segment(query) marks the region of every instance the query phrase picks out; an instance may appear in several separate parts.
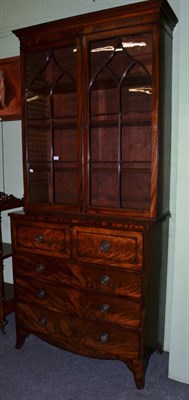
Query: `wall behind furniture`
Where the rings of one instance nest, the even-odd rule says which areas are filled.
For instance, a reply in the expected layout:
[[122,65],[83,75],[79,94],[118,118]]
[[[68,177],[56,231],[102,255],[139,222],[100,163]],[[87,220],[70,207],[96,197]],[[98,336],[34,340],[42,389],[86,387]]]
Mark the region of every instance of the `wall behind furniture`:
[[175,71],[175,84],[178,88],[178,93],[176,89],[175,95],[178,94],[177,100],[174,102],[175,106],[173,110],[173,132],[175,128],[174,124],[176,124],[178,131],[178,140],[176,150],[178,155],[177,162],[177,170],[176,179],[174,184],[176,189],[176,213],[175,236],[175,245],[172,250],[173,254],[173,277],[172,304],[170,338],[170,350],[169,377],[175,379],[189,383],[189,155],[189,61],[189,53],[188,49],[189,37],[189,0],[177,0],[180,5],[179,41],[178,52],[175,53],[175,65],[178,61],[178,71]]
[[[187,158],[188,149],[189,101],[187,89],[189,85],[189,55],[186,51],[185,43],[189,43],[188,29],[189,11],[189,0],[168,0],[180,20],[174,32],[173,53],[173,95],[172,142],[171,199],[170,207],[172,216],[170,223],[168,268],[167,287],[166,316],[164,349],[170,352],[169,376],[173,378],[189,383],[189,347],[188,343],[189,331],[189,271],[189,260],[188,249],[189,243],[188,198],[188,188],[189,184]],[[0,0],[0,58],[11,57],[19,54],[19,41],[12,33],[13,29],[80,14],[132,3],[137,3],[141,0],[55,0]],[[3,154],[0,150],[0,192],[4,186],[6,192],[21,197],[23,193],[22,172],[21,131],[21,123],[17,122],[4,122],[1,126],[1,144],[3,138]],[[3,226],[6,238],[10,240],[10,234],[8,217],[4,215]],[[12,281],[11,268],[11,263],[5,271],[5,280]],[[1,167],[4,158],[4,168]]]

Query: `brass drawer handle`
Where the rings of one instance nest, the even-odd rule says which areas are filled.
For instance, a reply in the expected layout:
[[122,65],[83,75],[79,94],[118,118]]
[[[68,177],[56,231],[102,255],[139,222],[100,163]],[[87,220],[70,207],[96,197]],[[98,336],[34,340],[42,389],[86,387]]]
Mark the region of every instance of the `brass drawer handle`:
[[45,242],[44,241],[44,235],[40,233],[35,236],[35,241],[39,243]]
[[102,276],[101,276],[100,280],[101,284],[105,286],[109,285],[111,280],[109,276],[108,275],[104,275]]
[[40,317],[38,322],[40,326],[45,327],[47,323],[47,322],[46,318],[45,318],[41,316],[42,317]]
[[39,289],[37,293],[37,297],[41,299],[45,298],[47,296],[47,292],[43,289]]
[[45,266],[42,264],[38,264],[36,267],[36,271],[39,273],[44,273],[45,271]]
[[99,247],[102,252],[107,252],[109,251],[111,247],[111,243],[109,241],[105,240],[104,240],[100,243]]
[[100,339],[101,343],[105,344],[109,342],[109,335],[107,333],[103,333],[100,335]]
[[101,314],[102,313],[106,313],[110,312],[110,305],[108,304],[102,304],[100,307]]

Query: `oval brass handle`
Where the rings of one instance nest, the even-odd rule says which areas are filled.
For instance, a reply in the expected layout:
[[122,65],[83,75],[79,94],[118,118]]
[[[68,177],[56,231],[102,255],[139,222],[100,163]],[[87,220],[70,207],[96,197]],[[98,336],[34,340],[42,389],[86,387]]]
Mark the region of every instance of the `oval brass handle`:
[[105,286],[109,285],[111,280],[109,276],[108,275],[104,275],[102,276],[101,276],[100,280],[101,284]]
[[109,342],[109,335],[107,333],[103,333],[100,335],[100,339],[101,343],[104,343],[105,344]]
[[42,264],[38,264],[36,267],[36,271],[39,273],[44,273],[45,271],[45,266]]
[[111,247],[111,243],[108,241],[107,240],[103,240],[100,244],[99,246],[100,250],[104,252],[108,252],[109,251]]
[[38,298],[42,299],[46,297],[47,296],[47,292],[43,289],[39,289],[37,293]]
[[101,314],[102,313],[106,313],[110,312],[110,305],[108,304],[102,304],[100,307]]
[[45,318],[41,316],[39,319],[39,321],[38,321],[40,326],[45,327],[47,323],[47,322],[46,318]]
[[35,241],[39,243],[44,242],[44,235],[40,233],[35,236]]

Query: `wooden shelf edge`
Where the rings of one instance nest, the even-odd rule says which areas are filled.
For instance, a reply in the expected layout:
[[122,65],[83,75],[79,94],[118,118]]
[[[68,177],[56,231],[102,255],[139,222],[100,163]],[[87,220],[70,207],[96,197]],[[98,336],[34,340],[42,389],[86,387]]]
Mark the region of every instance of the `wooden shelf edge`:
[[11,209],[21,207],[23,206],[23,199],[16,198],[13,194],[7,195],[6,193],[2,192],[0,192],[0,212],[2,211]]

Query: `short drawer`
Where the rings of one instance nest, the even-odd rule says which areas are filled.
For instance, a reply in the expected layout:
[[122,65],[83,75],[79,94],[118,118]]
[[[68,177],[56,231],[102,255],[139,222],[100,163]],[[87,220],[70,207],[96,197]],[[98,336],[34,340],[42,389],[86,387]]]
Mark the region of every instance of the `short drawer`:
[[142,295],[143,275],[138,273],[133,273],[129,271],[121,269],[110,268],[96,264],[91,264],[75,262],[69,262],[65,260],[61,260],[60,258],[47,257],[42,255],[37,255],[31,254],[30,256],[27,253],[23,254],[15,254],[13,258],[13,268],[15,283],[18,278],[26,278],[30,280],[40,280],[44,282],[54,282],[66,286],[80,289],[84,288],[102,292],[105,293],[126,296],[133,299],[140,299]]
[[73,257],[78,260],[86,262],[105,264],[114,266],[125,267],[140,269],[142,265],[142,256],[143,240],[141,232],[124,231],[81,227],[77,226],[73,228]]
[[41,223],[22,223],[15,226],[13,224],[13,244],[14,250],[21,250],[39,253],[41,252],[54,255],[60,256],[64,258],[70,258],[70,236],[69,227],[62,225],[60,226],[55,224]]
[[17,303],[16,313],[17,325],[23,330],[42,336],[52,343],[79,354],[89,356],[100,358],[117,358],[123,360],[129,358],[138,358],[140,354],[140,331],[113,326],[112,324],[98,322],[80,318],[74,316],[47,310],[27,304],[21,303]]
[[87,318],[87,319],[104,321],[114,323],[118,325],[138,328],[140,326],[141,314],[141,303],[122,297],[111,296],[105,294],[87,290],[79,290],[41,281],[32,282],[29,280],[18,279],[16,280],[15,291],[16,302],[24,301],[42,307],[48,308],[49,310],[73,314],[81,318]]

